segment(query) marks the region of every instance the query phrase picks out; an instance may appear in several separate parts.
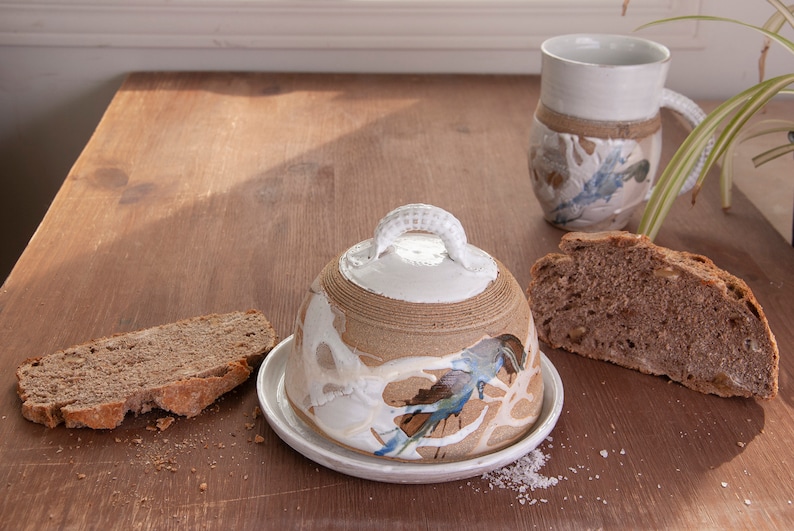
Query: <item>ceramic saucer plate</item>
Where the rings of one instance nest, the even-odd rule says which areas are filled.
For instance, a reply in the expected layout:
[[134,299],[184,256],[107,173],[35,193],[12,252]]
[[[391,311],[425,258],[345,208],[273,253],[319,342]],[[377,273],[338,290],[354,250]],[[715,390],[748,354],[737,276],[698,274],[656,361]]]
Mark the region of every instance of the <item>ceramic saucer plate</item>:
[[541,414],[533,429],[524,437],[505,449],[468,460],[450,463],[410,463],[393,461],[352,451],[336,444],[320,435],[294,414],[287,399],[284,388],[284,376],[287,359],[292,347],[293,336],[289,336],[272,350],[261,365],[257,378],[257,392],[262,411],[271,427],[285,443],[309,459],[330,469],[352,476],[381,482],[410,484],[435,483],[458,480],[480,475],[511,463],[539,446],[553,429],[561,413],[563,404],[563,385],[557,370],[545,355],[541,353],[541,366],[544,384],[544,394]]

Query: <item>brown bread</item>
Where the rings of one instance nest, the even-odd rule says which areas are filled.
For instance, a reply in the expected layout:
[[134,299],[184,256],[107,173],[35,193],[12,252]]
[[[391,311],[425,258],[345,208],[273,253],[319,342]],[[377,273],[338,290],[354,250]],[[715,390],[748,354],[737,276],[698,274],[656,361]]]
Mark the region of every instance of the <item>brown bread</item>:
[[560,348],[588,357],[608,361],[649,374],[664,375],[694,390],[726,397],[733,396],[773,398],[778,390],[778,348],[763,311],[750,289],[742,280],[719,268],[709,258],[657,246],[644,236],[617,231],[592,234],[570,233],[563,236],[560,247],[564,254],[548,254],[533,264],[528,296],[540,339],[554,348]]
[[147,329],[95,340],[41,357],[26,360],[17,370],[18,393],[23,402],[22,413],[25,418],[52,428],[63,422],[70,428],[85,427],[100,429],[111,429],[121,424],[127,412],[142,413],[158,408],[189,417],[196,416],[217,398],[246,380],[254,368],[275,345],[277,338],[272,326],[259,311],[240,312],[197,317]]

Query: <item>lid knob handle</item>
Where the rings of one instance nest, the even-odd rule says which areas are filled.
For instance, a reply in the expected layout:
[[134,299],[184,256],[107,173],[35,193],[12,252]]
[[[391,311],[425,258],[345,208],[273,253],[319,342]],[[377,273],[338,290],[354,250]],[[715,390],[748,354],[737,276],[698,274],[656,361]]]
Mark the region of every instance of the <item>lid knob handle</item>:
[[377,259],[400,236],[406,232],[413,231],[424,231],[437,235],[442,241],[451,260],[458,263],[466,269],[472,271],[480,270],[484,265],[481,257],[472,253],[467,243],[466,234],[459,220],[450,213],[438,207],[426,204],[417,203],[404,205],[395,209],[389,213],[380,221],[375,230],[373,243],[368,260]]
[[[339,270],[347,280],[369,292],[398,300],[421,303],[447,303],[458,302],[482,293],[499,274],[498,264],[487,253],[468,243],[461,223],[451,214],[440,208],[425,204],[408,204],[393,210],[382,219],[375,229],[374,237],[353,246],[339,257]],[[403,233],[421,231],[427,234],[403,235]]]

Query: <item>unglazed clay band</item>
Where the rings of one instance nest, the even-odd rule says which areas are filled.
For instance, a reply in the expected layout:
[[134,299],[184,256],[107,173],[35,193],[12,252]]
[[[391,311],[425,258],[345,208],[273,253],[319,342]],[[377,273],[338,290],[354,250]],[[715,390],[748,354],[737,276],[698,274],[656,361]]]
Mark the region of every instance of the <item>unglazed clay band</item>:
[[615,122],[597,121],[582,119],[556,112],[540,103],[535,114],[536,118],[547,127],[552,130],[561,133],[574,134],[583,137],[622,139],[631,139],[635,140],[645,138],[659,130],[661,126],[661,117],[658,112],[653,118],[644,121],[624,122]]
[[[455,303],[413,303],[392,299],[371,293],[352,283],[339,272],[336,262],[332,262],[320,273],[320,283],[329,298],[345,315],[344,341],[365,352],[376,353],[385,358],[379,362],[413,353],[425,354],[459,350],[475,343],[486,333],[495,336],[506,331],[526,341],[526,317],[522,292],[511,275],[499,275],[482,293],[467,300]],[[366,357],[361,357],[364,363],[372,362]],[[505,267],[496,261],[500,269]]]

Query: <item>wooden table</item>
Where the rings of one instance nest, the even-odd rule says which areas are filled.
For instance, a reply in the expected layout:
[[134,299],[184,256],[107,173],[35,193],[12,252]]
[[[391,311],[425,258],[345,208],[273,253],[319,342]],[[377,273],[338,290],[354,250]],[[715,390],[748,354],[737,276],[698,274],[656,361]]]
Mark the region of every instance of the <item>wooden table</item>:
[[[255,411],[258,403],[253,378],[194,419],[179,418],[166,432],[153,429],[160,412],[131,417],[113,431],[43,427],[21,418],[14,371],[20,361],[99,336],[137,329],[205,313],[261,308],[283,338],[290,335],[298,306],[315,274],[337,253],[370,236],[378,220],[393,207],[410,202],[429,202],[453,212],[464,224],[470,241],[500,259],[526,287],[532,262],[556,248],[562,233],[543,222],[528,179],[524,149],[540,85],[535,77],[228,74],[151,74],[130,75],[113,101],[14,270],[0,290],[0,341],[3,367],[0,431],[0,527],[11,529],[79,528],[284,529],[416,529],[753,528],[782,528],[794,526],[794,357],[794,251],[739,192],[728,215],[720,211],[715,178],[711,178],[694,209],[682,197],[656,242],[667,246],[701,253],[748,282],[765,309],[781,350],[780,395],[770,402],[704,396],[663,379],[547,349],[565,384],[565,405],[558,425],[539,450],[549,458],[539,473],[560,479],[555,486],[522,494],[477,477],[445,484],[399,485],[360,480],[320,467],[286,446]],[[665,114],[665,161],[685,133],[677,119]]]

